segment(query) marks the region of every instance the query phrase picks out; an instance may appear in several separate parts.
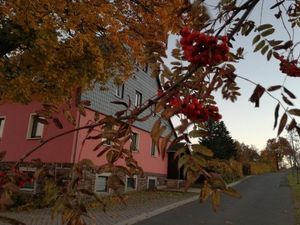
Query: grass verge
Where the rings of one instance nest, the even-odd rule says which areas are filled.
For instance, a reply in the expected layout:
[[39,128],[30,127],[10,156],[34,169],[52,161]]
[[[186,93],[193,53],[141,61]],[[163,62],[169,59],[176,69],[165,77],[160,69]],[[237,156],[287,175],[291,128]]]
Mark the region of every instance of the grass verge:
[[297,184],[297,180],[296,173],[294,176],[291,171],[288,175],[288,181],[291,188],[293,192],[294,200],[295,201],[296,217],[297,225],[300,225],[300,184]]

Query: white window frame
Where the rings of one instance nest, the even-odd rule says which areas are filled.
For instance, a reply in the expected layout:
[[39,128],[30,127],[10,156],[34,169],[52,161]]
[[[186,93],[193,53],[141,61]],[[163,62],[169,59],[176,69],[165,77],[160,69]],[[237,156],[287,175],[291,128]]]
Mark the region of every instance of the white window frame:
[[1,123],[0,124],[0,141],[3,137],[4,130],[6,119],[6,117],[4,116],[0,116]]
[[124,97],[124,95],[125,85],[123,84],[119,85],[116,86],[115,96],[117,96],[119,98],[123,99]]
[[138,91],[136,91],[135,94],[135,106],[138,107],[142,105],[142,93]]
[[148,176],[147,179],[147,190],[149,190],[149,180],[155,180],[155,187],[157,187],[157,177],[152,176]]
[[[137,136],[136,141],[136,148],[131,150],[133,151],[131,152],[138,152],[140,148],[140,133],[136,132],[137,131],[132,131],[132,134],[136,134],[136,138]],[[132,140],[131,138],[131,142],[132,144]]]
[[[138,179],[137,175],[134,175],[131,177],[127,175],[126,174],[125,183],[125,192],[130,191],[136,191],[137,189]],[[128,178],[131,178],[135,179],[135,188],[133,189],[128,190],[127,181]]]
[[[44,133],[44,124],[41,123],[42,128],[40,129],[42,129],[41,134],[41,136],[32,137],[32,131],[33,127],[34,117],[38,115],[35,113],[31,113],[29,119],[29,123],[27,133],[27,139],[41,139],[43,137]],[[42,118],[41,116],[40,118]]]
[[142,65],[141,66],[142,70],[146,73],[148,73],[149,69],[149,65],[150,64],[146,63]]
[[[32,192],[34,194],[36,193],[37,187],[37,181],[38,180],[34,179],[33,188],[20,188],[21,191]],[[32,172],[36,173],[34,172],[38,169],[34,167],[21,167],[18,169],[22,172]]]
[[111,177],[111,173],[96,173],[95,180],[94,188],[94,192],[98,194],[109,194],[111,190],[107,187],[107,191],[98,191],[96,190],[97,186],[96,185],[96,181],[98,177],[99,176],[103,177],[107,177],[107,180],[110,175]]
[[[150,154],[151,156],[156,158],[157,156],[158,158],[158,149],[153,140],[152,139],[151,145]],[[152,154],[152,151],[154,145],[155,151],[154,149],[154,154]]]

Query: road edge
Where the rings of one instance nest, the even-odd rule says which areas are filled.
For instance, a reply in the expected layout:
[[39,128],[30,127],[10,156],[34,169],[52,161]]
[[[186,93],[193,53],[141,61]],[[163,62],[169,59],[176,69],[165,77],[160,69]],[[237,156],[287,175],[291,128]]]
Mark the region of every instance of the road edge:
[[[149,212],[146,212],[134,217],[121,222],[119,222],[113,225],[132,225],[136,223],[152,217],[165,212],[173,209],[188,203],[195,201],[199,199],[199,196],[198,195],[182,200],[165,206]],[[253,177],[253,175],[249,175],[251,176],[247,176],[235,182],[228,184],[228,187],[232,187],[242,182],[251,177]]]

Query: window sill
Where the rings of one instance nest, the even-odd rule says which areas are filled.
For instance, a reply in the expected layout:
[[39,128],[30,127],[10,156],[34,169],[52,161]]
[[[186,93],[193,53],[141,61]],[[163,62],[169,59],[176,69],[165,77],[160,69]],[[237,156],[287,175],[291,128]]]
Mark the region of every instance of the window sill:
[[41,140],[43,138],[41,137],[28,137],[25,139],[30,140]]

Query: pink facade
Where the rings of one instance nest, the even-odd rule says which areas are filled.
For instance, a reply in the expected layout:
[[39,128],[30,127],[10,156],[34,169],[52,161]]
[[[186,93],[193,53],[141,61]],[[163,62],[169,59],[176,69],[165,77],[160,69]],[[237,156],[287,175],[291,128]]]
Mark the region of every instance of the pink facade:
[[[5,122],[2,137],[0,140],[0,150],[4,150],[7,151],[4,161],[16,161],[27,152],[41,143],[42,141],[68,130],[75,129],[61,114],[59,117],[62,122],[64,127],[63,129],[58,129],[50,120],[50,124],[44,127],[42,138],[32,139],[27,137],[29,126],[30,115],[41,108],[40,103],[32,103],[28,105],[14,104],[8,104],[0,106],[0,117],[5,117]],[[87,133],[87,130],[80,130],[82,131],[72,133],[54,140],[46,144],[28,158],[28,160],[38,158],[47,163],[72,163],[84,159],[90,159],[97,165],[102,165],[106,163],[106,159],[105,155],[99,158],[97,156],[97,152],[92,151],[99,142],[99,140],[87,140],[82,148],[82,143]],[[161,174],[167,174],[167,157],[163,160],[161,156],[158,155],[154,156],[151,155],[151,150],[152,140],[149,133],[136,127],[132,127],[133,131],[138,134],[139,138],[138,143],[138,151],[133,153],[134,157],[145,172]],[[87,125],[88,121],[93,121],[94,115],[94,111],[86,109],[86,117],[83,116],[79,116],[78,112],[72,111],[74,117],[77,113],[78,126],[82,126]],[[117,162],[120,164],[125,164],[122,162]]]
[[[167,174],[167,156],[164,160],[160,155],[152,156],[151,153],[151,149],[152,141],[150,133],[136,127],[132,127],[132,131],[138,134],[139,138],[138,143],[138,151],[134,152],[133,153],[134,158],[144,170],[144,172],[162,174]],[[78,133],[77,145],[76,150],[76,161],[84,159],[90,159],[97,165],[102,165],[106,163],[106,159],[105,154],[99,158],[96,156],[100,150],[96,151],[97,152],[93,151],[94,147],[99,143],[99,140],[87,140],[84,145],[82,149],[82,143],[86,135],[86,129]],[[81,116],[79,122],[80,126],[87,125],[88,121],[92,121],[94,117],[94,111],[90,110],[86,110],[86,117]],[[122,162],[117,162],[121,165],[125,163]],[[129,150],[130,143],[128,143],[127,146]]]
[[[43,109],[42,107],[38,102],[34,102],[27,105],[13,103],[1,105],[0,108],[0,117],[4,118],[5,122],[3,128],[2,136],[0,140],[0,150],[6,151],[5,161],[16,161],[26,153],[38,145],[42,143],[42,141],[47,139],[64,131],[69,130],[75,127],[68,122],[67,122],[63,115],[58,116],[64,125],[64,129],[58,129],[54,124],[50,122],[50,125],[44,127],[42,134],[42,138],[29,138],[28,136],[30,117],[37,110]],[[46,144],[33,154],[27,160],[39,158],[44,162],[50,163],[54,162],[61,163],[72,163],[72,156],[74,133],[61,137]],[[75,110],[72,114],[76,115]]]

